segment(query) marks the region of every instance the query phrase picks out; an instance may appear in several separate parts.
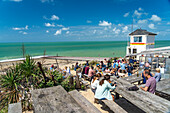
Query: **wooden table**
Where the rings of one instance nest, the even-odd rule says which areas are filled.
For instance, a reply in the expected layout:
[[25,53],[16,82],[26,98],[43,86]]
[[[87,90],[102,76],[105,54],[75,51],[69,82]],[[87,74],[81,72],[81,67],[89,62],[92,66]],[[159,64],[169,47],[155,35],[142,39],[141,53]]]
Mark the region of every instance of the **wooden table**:
[[37,113],[86,113],[86,112],[72,97],[66,92],[62,86],[58,86],[54,87],[46,88],[34,90],[30,93],[32,93],[33,104],[34,108],[34,112]]
[[159,81],[156,85],[156,90],[167,94],[170,95],[170,79],[166,79]]
[[138,82],[139,85],[141,83],[139,82],[143,80],[143,79],[139,74],[139,77],[135,76],[137,75],[133,75],[128,77],[122,78],[122,79],[127,81],[131,83],[132,84],[136,82]]
[[148,113],[165,113],[170,112],[170,101],[167,100],[153,94],[148,92],[146,92],[140,89],[137,91],[129,91],[126,89],[133,86],[133,85],[127,81],[122,79],[123,78],[117,79],[114,77],[112,77],[110,78],[117,82],[117,86],[115,90],[115,92],[119,94],[126,99],[135,105],[139,108]]

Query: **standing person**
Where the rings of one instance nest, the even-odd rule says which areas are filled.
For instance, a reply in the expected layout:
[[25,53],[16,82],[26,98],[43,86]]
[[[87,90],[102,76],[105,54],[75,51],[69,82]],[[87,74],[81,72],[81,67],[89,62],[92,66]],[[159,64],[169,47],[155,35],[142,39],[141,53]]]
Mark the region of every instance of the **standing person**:
[[100,72],[99,74],[98,72],[95,77],[92,79],[91,84],[91,89],[94,94],[95,94],[96,88],[97,90],[97,85],[99,84],[99,80],[101,76]]
[[78,62],[77,61],[74,68],[75,72],[79,67]]
[[89,68],[88,76],[91,78],[90,81],[90,83],[93,78],[95,73],[95,71],[93,70],[93,66],[91,66],[90,70]]
[[156,82],[159,82],[161,78],[161,75],[159,67],[158,69],[157,67],[156,72],[154,77],[156,80]]
[[85,69],[84,74],[88,75],[89,69],[89,64],[86,64],[86,65]]
[[151,77],[150,73],[147,71],[146,71],[144,76],[148,79],[146,82],[146,83],[145,87],[140,87],[142,90],[147,91],[154,94],[156,89],[156,81],[154,77]]
[[89,61],[86,61],[86,65],[85,63],[86,66],[89,65]]
[[131,76],[132,75],[133,67],[129,62],[129,65],[127,67],[128,76]]
[[109,82],[110,81],[110,77],[110,76],[108,75],[104,76],[104,77],[99,83],[96,90],[95,95],[95,104],[97,101],[97,99],[104,100],[102,99],[113,100],[113,98],[110,92],[110,89],[114,90],[116,88],[116,84],[113,85],[115,86],[111,86]]

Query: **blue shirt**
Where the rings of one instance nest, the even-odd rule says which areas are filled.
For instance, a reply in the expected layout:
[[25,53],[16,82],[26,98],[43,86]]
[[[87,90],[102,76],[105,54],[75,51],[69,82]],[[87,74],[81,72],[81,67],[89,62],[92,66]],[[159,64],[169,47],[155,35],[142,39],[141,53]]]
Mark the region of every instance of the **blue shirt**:
[[111,97],[110,89],[113,89],[111,90],[115,89],[115,86],[111,86],[109,82],[105,80],[103,85],[102,86],[98,84],[97,87],[95,94],[95,98],[99,99],[103,99],[104,98],[108,100],[113,100],[112,95]]
[[159,82],[161,78],[161,73],[155,73],[154,79],[155,77],[157,83],[158,82]]
[[124,64],[122,64],[121,67],[122,70],[125,70],[126,65]]
[[119,63],[114,63],[113,66],[113,68],[117,68],[118,64]]

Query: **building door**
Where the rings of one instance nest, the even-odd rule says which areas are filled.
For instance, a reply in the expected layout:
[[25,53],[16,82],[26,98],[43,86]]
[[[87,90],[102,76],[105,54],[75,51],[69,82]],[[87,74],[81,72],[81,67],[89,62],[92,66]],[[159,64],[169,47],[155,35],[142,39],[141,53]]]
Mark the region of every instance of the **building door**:
[[133,54],[136,53],[137,53],[137,49],[133,49]]

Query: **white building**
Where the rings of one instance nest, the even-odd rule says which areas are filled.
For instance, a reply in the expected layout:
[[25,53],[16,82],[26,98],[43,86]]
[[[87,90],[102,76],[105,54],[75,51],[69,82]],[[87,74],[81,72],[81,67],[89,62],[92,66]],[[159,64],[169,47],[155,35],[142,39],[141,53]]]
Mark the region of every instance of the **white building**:
[[[149,32],[146,30],[140,29],[138,29],[133,32],[129,34],[130,38],[129,41],[130,39],[130,41],[127,47],[126,51],[126,55],[128,55],[142,52],[143,51],[150,49],[153,49],[154,48],[155,40],[155,35],[157,35],[157,34]],[[138,56],[137,59],[139,59]]]

